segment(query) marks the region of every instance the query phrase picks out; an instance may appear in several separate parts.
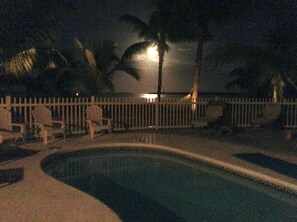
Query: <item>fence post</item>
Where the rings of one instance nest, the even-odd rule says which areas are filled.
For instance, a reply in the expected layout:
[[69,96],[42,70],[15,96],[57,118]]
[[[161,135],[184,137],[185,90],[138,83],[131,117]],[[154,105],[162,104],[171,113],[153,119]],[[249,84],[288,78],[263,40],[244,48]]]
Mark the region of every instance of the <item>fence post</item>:
[[5,97],[6,105],[6,109],[10,111],[11,111],[11,96],[7,96]]
[[159,122],[160,108],[160,101],[155,101],[155,129],[158,129],[159,127]]
[[95,105],[95,96],[91,96],[91,105]]

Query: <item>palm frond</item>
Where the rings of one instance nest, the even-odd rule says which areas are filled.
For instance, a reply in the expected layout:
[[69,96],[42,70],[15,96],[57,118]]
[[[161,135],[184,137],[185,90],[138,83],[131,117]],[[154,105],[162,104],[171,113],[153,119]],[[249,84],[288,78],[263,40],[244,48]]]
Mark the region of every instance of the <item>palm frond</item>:
[[151,34],[151,30],[147,24],[143,21],[137,17],[132,15],[126,14],[122,16],[120,16],[120,21],[125,23],[131,26],[132,26],[133,30],[137,32],[140,39],[141,38],[146,38],[150,36]]
[[55,64],[57,66],[67,66],[68,64],[68,60],[65,55],[62,54],[64,53],[57,49],[51,49],[52,55],[52,60]]
[[156,42],[160,41],[161,37],[159,36],[167,36],[167,30],[166,28],[168,24],[166,24],[165,20],[160,17],[161,16],[159,11],[155,11],[151,16],[149,21],[148,24],[148,29],[145,37],[147,37],[144,39],[151,40],[156,41]]
[[90,63],[86,57],[86,49],[87,49],[79,39],[75,37],[73,40],[73,43],[76,50],[76,54],[78,58],[77,58],[80,63],[85,65]]
[[139,42],[132,45],[127,48],[123,54],[121,58],[121,60],[128,60],[132,58],[134,54],[141,54],[145,52],[146,52],[147,48],[154,45],[154,42],[150,41],[142,41],[144,42]]
[[97,67],[96,61],[94,55],[92,51],[88,49],[85,49],[85,57],[87,61],[89,66],[92,67]]
[[67,66],[67,60],[65,56],[57,49],[53,48],[30,48],[21,52],[20,52],[8,61],[3,63],[4,71],[8,74],[19,76],[23,74],[29,73],[35,70],[39,70],[40,71],[48,69],[55,69],[58,67],[63,67]]
[[113,79],[106,78],[105,77],[103,81],[104,81],[105,88],[106,86],[108,90],[113,91],[114,91],[114,86],[111,80]]
[[34,48],[30,48],[19,53],[6,62],[3,63],[4,70],[6,73],[18,76],[22,74],[30,72],[33,68],[33,65],[36,60],[36,49]]
[[78,38],[74,37],[73,42],[75,47],[80,50],[84,49],[84,46],[83,45]]
[[285,78],[288,83],[293,87],[296,92],[297,92],[297,83],[296,79],[295,81],[290,77],[288,75],[284,75]]
[[117,49],[115,42],[106,40],[101,42],[100,43],[100,44],[94,46],[94,55],[97,65],[98,68],[104,73],[108,72],[112,66],[113,65],[120,60],[116,54],[115,53],[116,47]]
[[166,41],[165,39],[163,42],[159,42],[158,47],[164,49],[165,52],[168,52],[170,50],[170,46],[169,45]]
[[140,70],[134,67],[129,64],[125,63],[120,63],[118,64],[110,71],[109,76],[111,76],[111,79],[114,74],[114,73],[118,71],[122,71],[128,74],[135,79],[139,81],[140,79],[140,77],[138,73],[140,72]]

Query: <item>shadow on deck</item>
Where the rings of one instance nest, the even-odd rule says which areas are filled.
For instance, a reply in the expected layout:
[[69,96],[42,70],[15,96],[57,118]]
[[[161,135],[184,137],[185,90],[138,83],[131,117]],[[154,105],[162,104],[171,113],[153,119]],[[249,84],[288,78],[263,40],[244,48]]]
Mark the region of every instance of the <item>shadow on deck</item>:
[[269,169],[282,174],[288,176],[292,178],[297,179],[297,165],[286,161],[275,158],[259,153],[239,153],[233,155],[238,158],[249,162],[262,167]]

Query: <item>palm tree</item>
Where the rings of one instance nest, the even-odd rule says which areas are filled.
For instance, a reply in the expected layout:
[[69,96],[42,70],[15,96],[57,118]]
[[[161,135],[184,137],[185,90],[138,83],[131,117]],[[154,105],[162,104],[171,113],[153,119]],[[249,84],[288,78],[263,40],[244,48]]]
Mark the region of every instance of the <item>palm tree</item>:
[[[203,50],[203,46],[206,41],[210,40],[209,25],[211,22],[222,21],[226,20],[236,15],[241,14],[248,9],[252,8],[252,1],[242,0],[244,1],[232,0],[225,1],[219,0],[210,1],[198,0],[174,0],[176,1],[171,1],[167,15],[168,24],[171,23],[176,25],[169,26],[171,29],[170,33],[181,41],[197,41],[193,88],[192,87],[191,96],[192,103],[196,104],[198,98],[199,86],[202,64]],[[195,110],[196,106],[194,104],[193,109]]]
[[67,60],[63,54],[59,49],[51,47],[43,47],[35,48],[33,47],[20,52],[10,59],[5,62],[2,62],[0,65],[5,73],[14,75],[19,76],[27,73],[31,73],[42,72],[48,69],[56,68],[59,66],[63,66],[67,64]]
[[[5,1],[1,2],[0,17],[1,21],[0,26],[0,68],[3,75],[11,74],[17,77],[19,83],[29,86],[26,88],[35,93],[32,86],[27,85],[37,83],[40,78],[40,83],[49,88],[43,90],[48,93],[52,87],[54,93],[57,88],[53,86],[53,82],[49,79],[56,79],[55,75],[49,75],[49,72],[61,72],[67,66],[67,61],[61,52],[55,45],[57,36],[57,26],[74,8],[70,1],[66,0],[46,0],[42,1],[36,0],[28,0],[24,1]],[[36,84],[36,88],[42,88],[40,84]]]
[[[95,44],[93,52],[87,48],[75,37],[74,42],[81,55],[80,68],[84,74],[81,78],[80,83],[78,87],[83,91],[88,94],[96,94],[96,95],[104,89],[113,90],[114,88],[112,81],[114,76],[117,72],[123,72],[131,76],[137,80],[141,79],[138,74],[139,70],[133,66],[130,60],[130,53],[124,52],[122,57],[120,58],[115,54],[116,46],[115,42],[109,41],[103,41],[98,44]],[[130,50],[129,48],[126,50]]]
[[274,102],[281,100],[285,93],[287,96],[294,95],[295,97],[297,90],[297,52],[297,41],[296,37],[297,33],[296,18],[296,1],[268,1],[270,4],[269,11],[277,21],[276,28],[265,36],[267,41],[262,44],[257,46],[253,45],[231,44],[216,49],[211,55],[206,58],[206,63],[214,65],[220,65],[225,63],[229,63],[240,60],[244,64],[240,67],[233,70],[230,74],[236,78],[231,82],[226,86],[231,87],[238,86],[243,89],[246,89],[250,96],[264,96],[271,95]]
[[140,78],[138,74],[140,70],[133,66],[132,61],[127,57],[126,56],[125,51],[120,59],[115,53],[115,52],[117,48],[115,43],[114,42],[105,40],[106,41],[103,41],[99,44],[94,46],[94,56],[97,66],[103,75],[102,78],[103,83],[107,88],[108,89],[112,91],[114,90],[114,86],[112,82],[113,79],[116,72],[121,72],[121,71],[129,75],[134,78],[134,79],[139,80]]
[[[229,87],[239,87],[246,90],[249,95],[254,96],[264,96],[271,95],[274,102],[276,102],[283,98],[284,90],[284,85],[288,90],[290,86],[296,93],[297,89],[297,56],[296,52],[297,46],[297,41],[292,38],[292,41],[288,41],[290,38],[289,30],[283,31],[284,26],[272,33],[266,45],[260,46],[237,44],[231,44],[215,49],[213,53],[206,57],[206,62],[211,65],[215,66],[238,61],[244,61],[242,66],[231,71],[231,75],[236,78],[226,86]],[[295,34],[290,35],[295,36],[297,30],[293,30]]]
[[[65,95],[65,93],[65,92],[70,90],[70,84],[73,80],[74,76],[73,61],[71,58],[70,54],[55,48],[50,47],[46,48],[31,48],[19,53],[9,60],[0,64],[1,69],[3,78],[5,79],[5,76],[12,76],[17,82],[25,87],[26,91],[24,92],[28,95],[41,95],[39,96]],[[66,93],[68,96],[71,93]]]
[[170,40],[166,29],[166,21],[162,6],[163,6],[162,1],[158,2],[159,9],[154,12],[147,23],[135,16],[127,14],[120,17],[120,20],[132,26],[137,33],[138,31],[138,37],[144,41],[138,42],[131,46],[127,52],[127,55],[130,56],[135,53],[140,53],[145,51],[148,47],[155,46],[157,47],[158,55],[159,59],[158,70],[158,83],[157,90],[158,102],[160,102],[161,98],[162,83],[163,69],[163,65],[165,54],[169,50],[169,46],[167,41]]

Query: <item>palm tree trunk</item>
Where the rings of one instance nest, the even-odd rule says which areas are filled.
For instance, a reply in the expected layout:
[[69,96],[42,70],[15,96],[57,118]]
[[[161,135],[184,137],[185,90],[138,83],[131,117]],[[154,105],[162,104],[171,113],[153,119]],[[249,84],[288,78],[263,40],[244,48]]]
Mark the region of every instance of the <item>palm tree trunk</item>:
[[272,101],[275,102],[280,102],[283,97],[284,91],[283,93],[284,84],[285,83],[281,82],[277,85],[273,85],[273,92]]
[[163,75],[162,71],[164,59],[165,50],[163,49],[158,50],[159,52],[159,59],[158,76],[158,83],[157,92],[158,102],[162,101],[161,100],[161,96],[162,84],[162,75]]
[[200,35],[197,40],[197,47],[195,65],[194,82],[192,90],[191,103],[192,101],[192,111],[195,111],[197,106],[197,102],[199,94],[199,84],[200,80],[202,63],[203,47],[203,39],[202,35]]
[[160,105],[161,99],[162,81],[162,74],[163,76],[162,70],[164,59],[165,49],[159,48],[158,47],[159,56],[159,60],[158,75],[158,79],[157,96],[156,113],[155,121],[156,127],[157,130],[159,126],[159,121]]
[[272,78],[271,83],[273,91],[272,100],[273,102],[277,102],[281,101],[281,100],[283,97],[284,92],[283,89],[285,85],[285,84],[281,75],[279,74],[276,75]]

